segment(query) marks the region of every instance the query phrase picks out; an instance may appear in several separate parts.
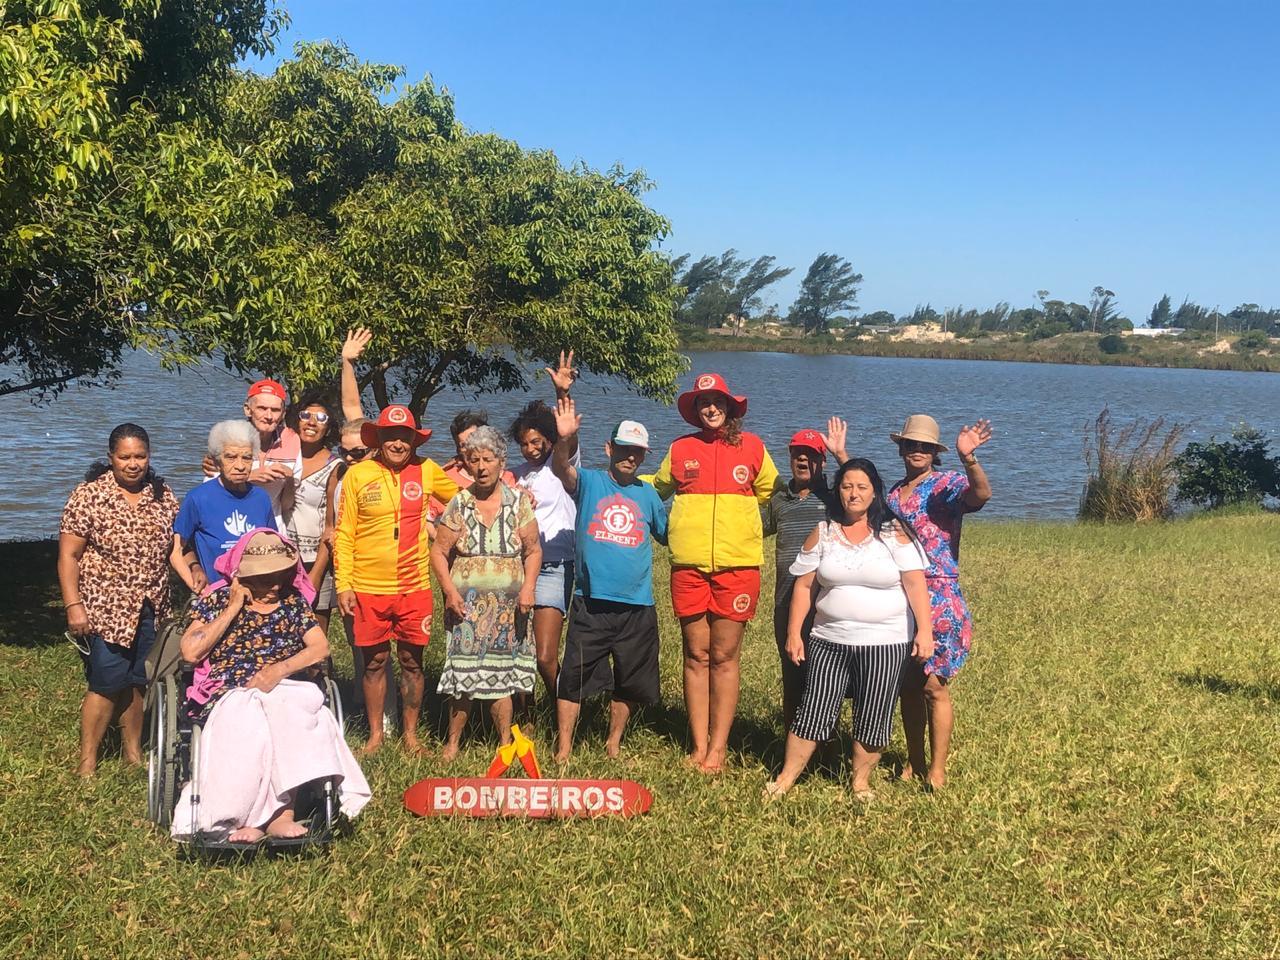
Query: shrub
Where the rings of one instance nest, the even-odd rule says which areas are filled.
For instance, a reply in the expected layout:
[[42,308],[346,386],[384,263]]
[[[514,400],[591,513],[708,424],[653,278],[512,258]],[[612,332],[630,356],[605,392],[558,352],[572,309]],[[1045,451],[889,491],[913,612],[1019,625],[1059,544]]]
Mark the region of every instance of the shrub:
[[1175,472],[1173,467],[1176,447],[1186,427],[1179,424],[1166,425],[1164,418],[1147,421],[1140,420],[1119,428],[1113,424],[1108,407],[1104,410],[1086,431],[1084,453],[1088,474],[1078,513],[1082,520],[1102,522],[1131,522],[1163,519],[1171,515]]
[[1244,423],[1234,428],[1230,440],[1219,442],[1213,437],[1206,443],[1190,443],[1176,459],[1175,466],[1178,474],[1177,500],[1214,507],[1237,503],[1258,503],[1266,496],[1280,496],[1280,457],[1269,457],[1268,440],[1261,432]]
[[1251,353],[1269,346],[1269,339],[1265,331],[1257,329],[1251,329],[1242,333],[1233,345],[1233,349],[1242,353]]
[[1098,347],[1104,354],[1113,355],[1125,353],[1129,351],[1129,345],[1121,335],[1117,334],[1109,334],[1100,338],[1098,342]]

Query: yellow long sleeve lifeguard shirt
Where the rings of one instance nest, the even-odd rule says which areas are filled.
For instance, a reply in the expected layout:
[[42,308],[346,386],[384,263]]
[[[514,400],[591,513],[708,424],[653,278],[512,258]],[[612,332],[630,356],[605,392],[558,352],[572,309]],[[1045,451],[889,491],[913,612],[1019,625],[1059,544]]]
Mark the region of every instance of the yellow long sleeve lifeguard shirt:
[[759,567],[763,561],[763,536],[759,505],[769,501],[779,474],[763,442],[754,434],[743,432],[739,446],[730,445],[720,438],[701,431],[675,440],[653,478],[653,486],[664,499],[674,495],[669,521],[669,545],[674,566],[692,566],[707,573],[735,567]]
[[430,589],[429,562],[430,532],[428,506],[431,495],[447,503],[459,491],[457,486],[432,459],[422,459],[395,471],[372,459],[355,464],[344,474],[335,537],[335,584],[337,591],[351,590],[376,595],[392,595]]

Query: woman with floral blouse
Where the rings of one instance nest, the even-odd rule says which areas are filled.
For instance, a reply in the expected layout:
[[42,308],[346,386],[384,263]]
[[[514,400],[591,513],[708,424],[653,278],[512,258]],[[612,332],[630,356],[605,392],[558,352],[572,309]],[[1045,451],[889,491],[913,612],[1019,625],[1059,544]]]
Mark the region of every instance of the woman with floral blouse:
[[119,717],[125,763],[140,764],[146,658],[155,638],[155,624],[170,614],[169,565],[174,549],[172,527],[179,505],[171,490],[150,466],[150,440],[145,429],[129,422],[113,429],[108,440],[109,462],[94,464],[68,499],[61,518],[58,560],[58,573],[68,632],[81,652],[88,688],[82,703],[79,772],[83,778],[95,775],[100,744],[113,715]]

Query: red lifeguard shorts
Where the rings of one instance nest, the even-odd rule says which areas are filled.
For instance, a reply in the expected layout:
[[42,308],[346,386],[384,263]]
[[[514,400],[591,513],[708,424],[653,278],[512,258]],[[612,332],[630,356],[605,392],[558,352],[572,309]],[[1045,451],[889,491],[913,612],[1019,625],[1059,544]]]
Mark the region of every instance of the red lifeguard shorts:
[[709,614],[739,622],[747,622],[754,617],[761,587],[759,567],[741,567],[706,573],[694,567],[678,567],[673,569],[671,576],[671,592],[674,612],[679,618]]
[[431,590],[420,590],[404,594],[380,595],[357,592],[353,624],[354,644],[359,647],[374,646],[393,639],[398,643],[426,646],[430,638],[433,608],[433,595]]

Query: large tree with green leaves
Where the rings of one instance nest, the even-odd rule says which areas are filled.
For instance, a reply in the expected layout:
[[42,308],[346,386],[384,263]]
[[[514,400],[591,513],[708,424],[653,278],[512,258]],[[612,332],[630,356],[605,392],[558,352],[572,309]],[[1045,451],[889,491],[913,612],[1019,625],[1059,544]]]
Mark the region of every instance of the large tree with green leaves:
[[252,239],[280,181],[251,151],[228,145],[218,135],[218,117],[238,59],[250,52],[265,53],[283,19],[270,0],[21,0],[0,5],[0,361],[10,372],[0,379],[0,394],[26,391],[49,397],[69,383],[110,381],[126,346],[156,347],[167,362],[186,359],[170,340],[169,330],[227,311],[222,282],[253,266]]
[[826,332],[831,319],[839,313],[856,305],[857,289],[863,278],[846,259],[834,254],[821,253],[812,262],[802,282],[800,292],[790,311],[789,318],[792,323],[801,326],[806,334]]
[[756,314],[763,306],[762,292],[792,272],[792,268],[777,268],[775,256],[761,256],[753,261],[739,258],[735,249],[729,249],[719,256],[705,256],[691,263],[687,253],[672,262],[678,277],[677,283],[683,290],[683,298],[677,310],[677,319],[684,324],[704,329],[720,326],[733,317],[740,322]]
[[305,44],[270,77],[245,75],[230,98],[229,126],[237,138],[265,156],[291,185],[277,199],[273,219],[277,226],[262,254],[275,265],[275,286],[265,291],[246,290],[237,310],[216,325],[225,363],[236,369],[270,371],[300,386],[326,377],[343,327],[362,324],[375,332],[360,377],[380,405],[399,398],[421,413],[433,395],[450,386],[479,391],[514,389],[524,384],[529,361],[551,362],[568,346],[587,370],[624,377],[645,395],[668,396],[681,369],[672,320],[676,291],[670,261],[655,248],[669,224],[641,201],[649,185],[643,174],[562,166],[550,151],[529,151],[498,136],[472,134],[455,122],[452,100],[428,79],[395,92],[399,69],[362,63],[340,44]]

